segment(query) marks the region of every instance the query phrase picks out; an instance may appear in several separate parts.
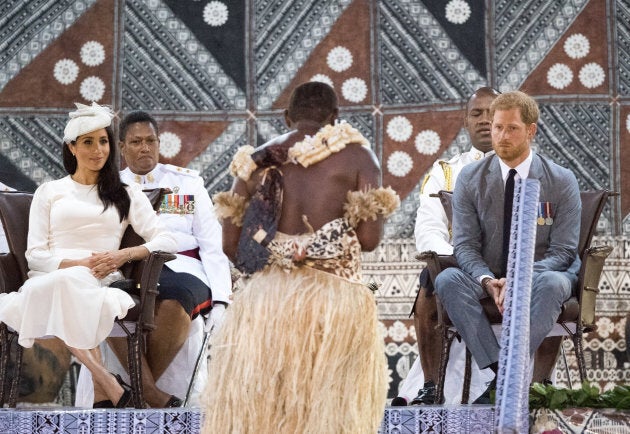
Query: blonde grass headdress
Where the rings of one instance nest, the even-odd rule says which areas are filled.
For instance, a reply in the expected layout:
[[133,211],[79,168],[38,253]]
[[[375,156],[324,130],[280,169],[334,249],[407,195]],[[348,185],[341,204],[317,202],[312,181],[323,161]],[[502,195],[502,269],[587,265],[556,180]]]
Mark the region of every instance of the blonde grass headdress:
[[64,130],[64,135],[63,139],[65,143],[69,144],[77,139],[78,136],[103,128],[110,127],[114,114],[109,107],[101,106],[93,101],[91,106],[79,103],[75,103],[77,110],[69,113],[70,118]]

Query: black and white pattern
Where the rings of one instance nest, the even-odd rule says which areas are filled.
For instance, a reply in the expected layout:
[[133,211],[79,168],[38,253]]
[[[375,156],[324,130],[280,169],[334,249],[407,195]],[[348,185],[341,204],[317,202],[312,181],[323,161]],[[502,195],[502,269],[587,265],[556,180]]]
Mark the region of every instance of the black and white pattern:
[[[64,175],[61,157],[61,134],[73,103],[94,99],[122,114],[133,109],[149,109],[179,145],[164,149],[164,162],[199,170],[211,194],[230,188],[229,162],[239,146],[260,144],[287,130],[281,115],[294,85],[314,78],[332,83],[340,97],[341,115],[367,137],[381,164],[384,184],[390,185],[401,195],[401,207],[386,223],[384,244],[364,257],[365,278],[382,282],[379,304],[392,376],[391,397],[416,351],[412,322],[408,317],[422,264],[416,261],[412,238],[421,180],[436,159],[447,158],[469,146],[462,124],[464,103],[477,87],[488,85],[504,91],[520,88],[534,96],[542,107],[536,145],[540,152],[575,172],[581,189],[607,188],[622,194],[610,199],[599,223],[597,240],[617,245],[604,270],[598,306],[598,331],[585,338],[589,378],[605,388],[629,380],[622,332],[630,298],[630,258],[627,235],[630,228],[630,155],[625,144],[630,143],[630,0],[503,0],[492,2],[473,0],[212,0],[32,0],[4,0],[0,12],[0,181],[31,192],[41,183]],[[388,134],[389,122],[398,117],[396,121]]]

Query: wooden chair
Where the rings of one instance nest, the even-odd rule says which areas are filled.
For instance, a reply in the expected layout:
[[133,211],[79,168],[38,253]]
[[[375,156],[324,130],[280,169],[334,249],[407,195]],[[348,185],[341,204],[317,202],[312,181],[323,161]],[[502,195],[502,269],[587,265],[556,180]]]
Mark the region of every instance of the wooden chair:
[[[148,258],[127,264],[120,269],[126,278],[121,288],[129,291],[136,304],[122,320],[116,320],[127,334],[129,349],[129,358],[128,365],[133,391],[133,400],[135,408],[145,408],[145,404],[142,391],[140,353],[147,333],[155,327],[153,319],[158,278],[164,263],[175,258],[173,254],[162,252],[152,252]],[[0,292],[17,291],[27,279],[28,265],[25,257],[28,229],[28,217],[33,194],[21,192],[0,192],[0,217],[6,234],[10,252],[0,256]],[[15,345],[14,365],[13,374],[9,376],[8,368],[12,342],[17,340],[18,332],[10,330],[4,324],[0,324],[0,407],[7,403],[9,407],[15,407],[18,395],[18,388],[21,368],[22,350],[21,345]],[[121,241],[121,248],[138,245],[144,242],[129,225]],[[145,191],[153,206],[157,210],[164,192],[163,188]],[[10,382],[8,399],[4,397],[9,378]]]
[[[596,329],[594,322],[595,314],[595,301],[604,262],[612,250],[611,246],[600,246],[594,247],[590,245],[600,216],[608,197],[615,194],[605,190],[581,192],[582,209],[580,235],[578,250],[582,262],[579,275],[576,294],[564,303],[557,322],[573,341],[581,381],[587,379],[583,349],[583,335]],[[438,298],[438,322],[442,337],[442,348],[437,389],[438,402],[444,402],[443,389],[452,340],[460,337]],[[427,263],[430,277],[433,281],[442,269],[458,265],[453,256],[438,255],[430,251],[419,254],[417,258]],[[485,312],[492,324],[501,324],[502,316],[490,298],[480,300]],[[467,350],[462,400],[463,404],[468,401],[470,384],[471,360],[471,353]],[[452,193],[447,191],[441,191],[437,194],[443,205],[450,223],[452,216],[452,209],[451,205]],[[567,365],[567,374],[571,382]]]
[[[27,278],[28,266],[24,254],[26,250],[28,226],[28,216],[32,199],[32,194],[19,192],[2,192],[0,196],[0,215],[4,228],[10,252],[6,254],[0,255],[0,293],[7,293],[18,290]],[[18,333],[8,329],[4,323],[0,323],[0,408],[7,402],[10,407],[15,407],[17,402],[18,388],[22,362],[23,348],[17,344]],[[14,358],[14,372],[10,376],[8,371],[11,349],[14,342],[15,353]],[[8,399],[5,397],[8,383],[9,387]]]

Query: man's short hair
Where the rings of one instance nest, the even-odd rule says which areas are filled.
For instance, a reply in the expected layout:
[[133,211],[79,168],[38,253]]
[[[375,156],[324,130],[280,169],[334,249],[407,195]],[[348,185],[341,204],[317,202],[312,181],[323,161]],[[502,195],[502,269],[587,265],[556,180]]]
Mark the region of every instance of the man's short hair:
[[466,110],[468,113],[469,109],[469,105],[471,101],[475,98],[483,96],[491,96],[495,97],[501,94],[499,91],[491,87],[479,87],[474,93],[470,95],[466,103]]
[[155,131],[156,135],[159,135],[159,131],[157,122],[151,115],[144,111],[132,111],[123,118],[119,125],[119,140],[124,142],[127,132],[130,125],[135,123],[148,122],[152,125]]
[[510,110],[516,108],[520,109],[521,116],[521,120],[527,125],[538,122],[540,114],[538,105],[534,99],[525,93],[520,91],[511,91],[500,95],[491,102],[490,111],[492,116],[496,110]]
[[294,90],[291,96],[288,111],[288,116],[292,121],[307,120],[313,120],[321,123],[325,121],[337,108],[338,101],[334,89],[325,83],[319,82],[308,82],[300,85]]

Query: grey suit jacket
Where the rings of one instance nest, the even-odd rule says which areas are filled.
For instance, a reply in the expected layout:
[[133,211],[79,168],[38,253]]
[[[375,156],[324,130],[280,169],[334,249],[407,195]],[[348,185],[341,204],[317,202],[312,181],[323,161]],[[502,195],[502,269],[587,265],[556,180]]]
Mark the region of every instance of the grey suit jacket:
[[[498,159],[496,155],[464,167],[457,179],[453,195],[453,231],[454,253],[461,268],[476,279],[483,275],[499,276],[502,260],[504,183]],[[579,240],[581,213],[581,203],[578,183],[572,172],[534,153],[528,179],[538,179],[541,185],[539,202],[551,202],[553,210],[553,225],[537,225],[534,264],[534,272],[551,271],[569,272],[575,275],[579,272],[580,262],[577,250]]]

